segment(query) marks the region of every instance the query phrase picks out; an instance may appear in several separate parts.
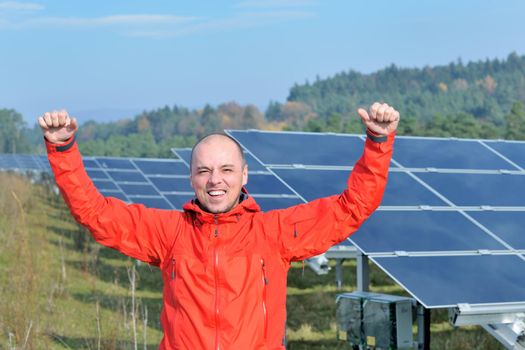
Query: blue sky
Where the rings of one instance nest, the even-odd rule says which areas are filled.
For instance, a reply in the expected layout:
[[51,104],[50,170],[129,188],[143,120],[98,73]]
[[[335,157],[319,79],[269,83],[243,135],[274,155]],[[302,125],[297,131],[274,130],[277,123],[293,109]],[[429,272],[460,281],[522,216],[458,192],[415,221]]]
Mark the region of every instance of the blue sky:
[[193,1],[160,0],[78,1],[64,0],[0,1],[0,108],[15,108],[32,124],[39,114],[52,109],[64,108],[79,116],[81,122],[89,119],[106,120],[129,116],[141,111],[175,104],[192,108],[235,100],[243,104],[252,103],[264,109],[270,100],[284,102],[292,85],[314,80],[317,75],[323,78],[351,69],[369,73],[393,63],[402,67],[419,67],[449,63],[461,58],[464,62],[488,58],[504,58],[512,51],[525,55],[525,1],[449,0],[354,1],[350,0],[235,0]]

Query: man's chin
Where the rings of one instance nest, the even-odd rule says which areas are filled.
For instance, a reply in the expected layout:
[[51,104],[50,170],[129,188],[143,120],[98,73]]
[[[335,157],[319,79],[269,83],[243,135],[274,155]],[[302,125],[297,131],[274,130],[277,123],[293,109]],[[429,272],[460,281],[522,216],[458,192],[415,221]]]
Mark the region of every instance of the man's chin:
[[201,206],[201,208],[207,212],[214,214],[220,214],[228,212],[235,207],[236,203],[232,204],[234,205],[225,206],[217,205],[209,205]]

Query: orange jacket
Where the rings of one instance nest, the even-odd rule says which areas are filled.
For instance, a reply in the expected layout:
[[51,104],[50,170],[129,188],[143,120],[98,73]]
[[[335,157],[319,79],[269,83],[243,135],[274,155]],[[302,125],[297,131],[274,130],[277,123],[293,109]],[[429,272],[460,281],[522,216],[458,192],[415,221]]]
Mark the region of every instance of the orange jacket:
[[164,335],[159,349],[284,349],[286,314],[286,292],[287,274],[291,261],[304,259],[321,253],[349,236],[379,205],[385,188],[394,138],[392,134],[384,143],[377,143],[367,138],[364,152],[348,179],[348,187],[343,193],[285,209],[263,213],[252,197],[245,195],[246,199],[229,212],[216,215],[205,212],[193,201],[186,203],[183,211],[151,209],[138,204],[129,205],[117,199],[100,195],[84,170],[80,154],[73,139],[59,146],[46,143],[49,159],[59,188],[75,219],[91,231],[96,241],[132,257],[160,267],[164,283],[161,319]]

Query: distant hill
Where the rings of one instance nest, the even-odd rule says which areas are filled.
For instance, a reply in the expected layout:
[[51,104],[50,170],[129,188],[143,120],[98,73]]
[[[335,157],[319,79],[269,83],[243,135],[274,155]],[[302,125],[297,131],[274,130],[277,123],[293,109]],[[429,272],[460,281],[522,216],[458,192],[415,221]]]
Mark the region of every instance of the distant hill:
[[442,115],[464,113],[502,125],[505,116],[515,102],[525,103],[525,57],[512,52],[505,60],[494,59],[463,64],[460,60],[444,66],[417,68],[401,68],[393,65],[371,74],[364,74],[351,70],[326,79],[317,79],[315,82],[292,86],[287,102],[303,103],[310,107],[319,117],[325,119],[334,114],[345,116],[354,112],[359,107],[368,105],[372,101],[381,100],[396,106],[404,116],[413,117],[422,121],[428,121],[437,114]]

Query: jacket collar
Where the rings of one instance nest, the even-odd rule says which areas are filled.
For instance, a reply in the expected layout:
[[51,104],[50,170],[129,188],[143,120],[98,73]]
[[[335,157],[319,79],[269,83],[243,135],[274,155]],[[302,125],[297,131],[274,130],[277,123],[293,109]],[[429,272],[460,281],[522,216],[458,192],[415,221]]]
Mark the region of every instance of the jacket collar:
[[200,206],[197,199],[195,198],[185,203],[183,207],[184,211],[194,214],[196,219],[202,222],[209,223],[221,223],[238,221],[240,216],[245,213],[252,212],[256,212],[260,211],[260,207],[248,193],[246,189],[243,186],[240,196],[239,204],[238,204],[228,212],[217,214],[210,213],[203,210]]

